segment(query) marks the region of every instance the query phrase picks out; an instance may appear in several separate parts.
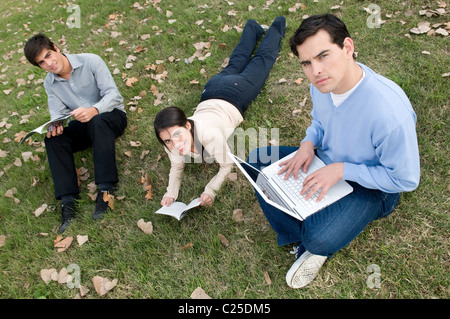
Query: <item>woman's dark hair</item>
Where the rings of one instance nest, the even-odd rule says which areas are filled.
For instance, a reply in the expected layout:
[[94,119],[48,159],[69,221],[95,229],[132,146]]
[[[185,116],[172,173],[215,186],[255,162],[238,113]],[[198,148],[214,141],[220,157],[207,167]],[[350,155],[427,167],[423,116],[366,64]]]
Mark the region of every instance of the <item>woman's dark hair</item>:
[[[345,38],[350,37],[350,35],[345,24],[340,19],[335,16],[331,14],[324,14],[322,15],[315,15],[303,20],[300,26],[290,40],[290,46],[293,53],[298,57],[297,46],[301,45],[309,37],[315,35],[318,31],[322,29],[328,32],[331,38],[333,43],[337,44],[339,47],[343,48]],[[353,58],[356,58],[355,54],[353,54]]]
[[43,49],[46,49],[55,51],[55,48],[53,42],[45,35],[41,33],[35,35],[29,39],[26,43],[24,48],[24,52],[25,56],[30,63],[34,65],[39,67],[39,66],[35,60],[36,60],[37,55],[41,53]]
[[194,129],[194,123],[192,120],[188,119],[184,111],[177,107],[168,107],[158,112],[156,116],[153,123],[156,136],[159,142],[165,146],[165,144],[160,137],[160,133],[164,130],[169,128],[175,126],[185,127],[188,121],[191,125],[191,133],[193,137]]

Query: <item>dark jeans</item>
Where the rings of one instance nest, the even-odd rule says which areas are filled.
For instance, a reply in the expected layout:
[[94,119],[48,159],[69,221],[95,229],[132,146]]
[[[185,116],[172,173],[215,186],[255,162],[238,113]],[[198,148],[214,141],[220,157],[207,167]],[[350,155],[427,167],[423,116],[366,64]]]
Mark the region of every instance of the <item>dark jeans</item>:
[[261,42],[253,58],[251,56],[255,48],[256,44],[264,33],[263,28],[255,21],[251,19],[246,22],[240,41],[233,51],[227,67],[218,74],[212,77],[206,84],[202,93],[200,101],[214,98],[226,100],[237,107],[242,114],[246,111],[251,102],[258,96],[270,71],[278,56],[282,38],[284,37],[286,24],[284,17],[278,17],[274,21]]
[[[353,192],[331,205],[308,217],[302,222],[268,204],[256,193],[258,200],[267,219],[277,235],[278,245],[283,245],[295,243],[301,243],[305,249],[314,254],[331,257],[335,253],[346,246],[361,233],[366,226],[373,220],[387,216],[395,209],[401,193],[387,193],[377,190],[365,188],[354,182],[348,182],[354,188]],[[271,164],[266,160],[260,162],[260,158],[268,159],[275,161],[299,149],[296,147],[282,147],[259,148],[252,151],[247,160],[254,167],[260,169]]]
[[115,139],[122,134],[127,125],[127,119],[126,114],[122,111],[116,109],[110,112],[103,113],[93,117],[89,122],[83,123],[75,120],[70,121],[68,126],[64,128],[63,134],[49,138],[45,138],[45,143],[48,160],[53,179],[56,199],[60,199],[64,195],[79,193],[78,185],[73,153],[86,149],[91,146],[93,147],[93,155],[96,184],[103,183],[118,183],[118,177],[115,158]]

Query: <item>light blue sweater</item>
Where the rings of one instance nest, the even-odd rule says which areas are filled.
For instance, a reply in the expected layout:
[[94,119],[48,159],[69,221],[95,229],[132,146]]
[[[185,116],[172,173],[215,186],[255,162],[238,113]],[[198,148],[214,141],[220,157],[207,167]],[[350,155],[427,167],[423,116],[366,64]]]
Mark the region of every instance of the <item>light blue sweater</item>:
[[317,148],[318,156],[327,164],[338,162],[344,162],[344,179],[355,182],[367,188],[380,190],[385,192],[392,193],[414,190],[418,186],[420,177],[420,165],[417,138],[415,126],[416,122],[416,115],[407,96],[399,86],[392,81],[376,73],[366,66],[359,64],[364,70],[366,75],[354,92],[337,108],[333,104],[329,93],[323,94],[312,85],[310,89],[313,105],[311,126],[306,130],[306,136],[303,141],[312,141]]

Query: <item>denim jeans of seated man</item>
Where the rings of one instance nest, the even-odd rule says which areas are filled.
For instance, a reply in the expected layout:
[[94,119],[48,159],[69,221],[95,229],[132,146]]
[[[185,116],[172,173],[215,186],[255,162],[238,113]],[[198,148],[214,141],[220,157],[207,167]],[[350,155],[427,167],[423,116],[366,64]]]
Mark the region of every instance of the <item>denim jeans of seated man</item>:
[[[260,195],[256,192],[257,197],[263,211],[269,223],[277,235],[278,246],[300,243],[305,249],[314,254],[330,257],[346,246],[358,236],[371,221],[387,216],[395,209],[401,193],[387,193],[377,190],[365,188],[354,182],[348,181],[353,188],[353,192],[338,201],[301,221],[296,219],[265,202]],[[247,159],[248,163],[260,170],[273,162],[298,150],[298,147],[281,146],[279,147],[264,147],[253,150]],[[255,174],[248,169],[249,174],[256,180]]]

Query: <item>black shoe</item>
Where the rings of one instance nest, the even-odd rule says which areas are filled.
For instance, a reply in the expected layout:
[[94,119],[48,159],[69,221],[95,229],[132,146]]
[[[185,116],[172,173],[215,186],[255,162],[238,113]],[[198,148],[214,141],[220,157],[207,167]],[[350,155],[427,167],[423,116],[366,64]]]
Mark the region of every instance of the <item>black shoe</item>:
[[75,217],[76,209],[76,205],[75,201],[69,201],[64,203],[63,203],[61,207],[62,223],[58,229],[59,233],[63,233],[67,228],[71,222]]
[[94,220],[98,220],[102,219],[107,212],[108,206],[108,201],[104,201],[103,198],[103,194],[105,193],[110,194],[110,192],[108,191],[99,191],[97,195],[96,202],[95,210],[92,216],[92,217]]

